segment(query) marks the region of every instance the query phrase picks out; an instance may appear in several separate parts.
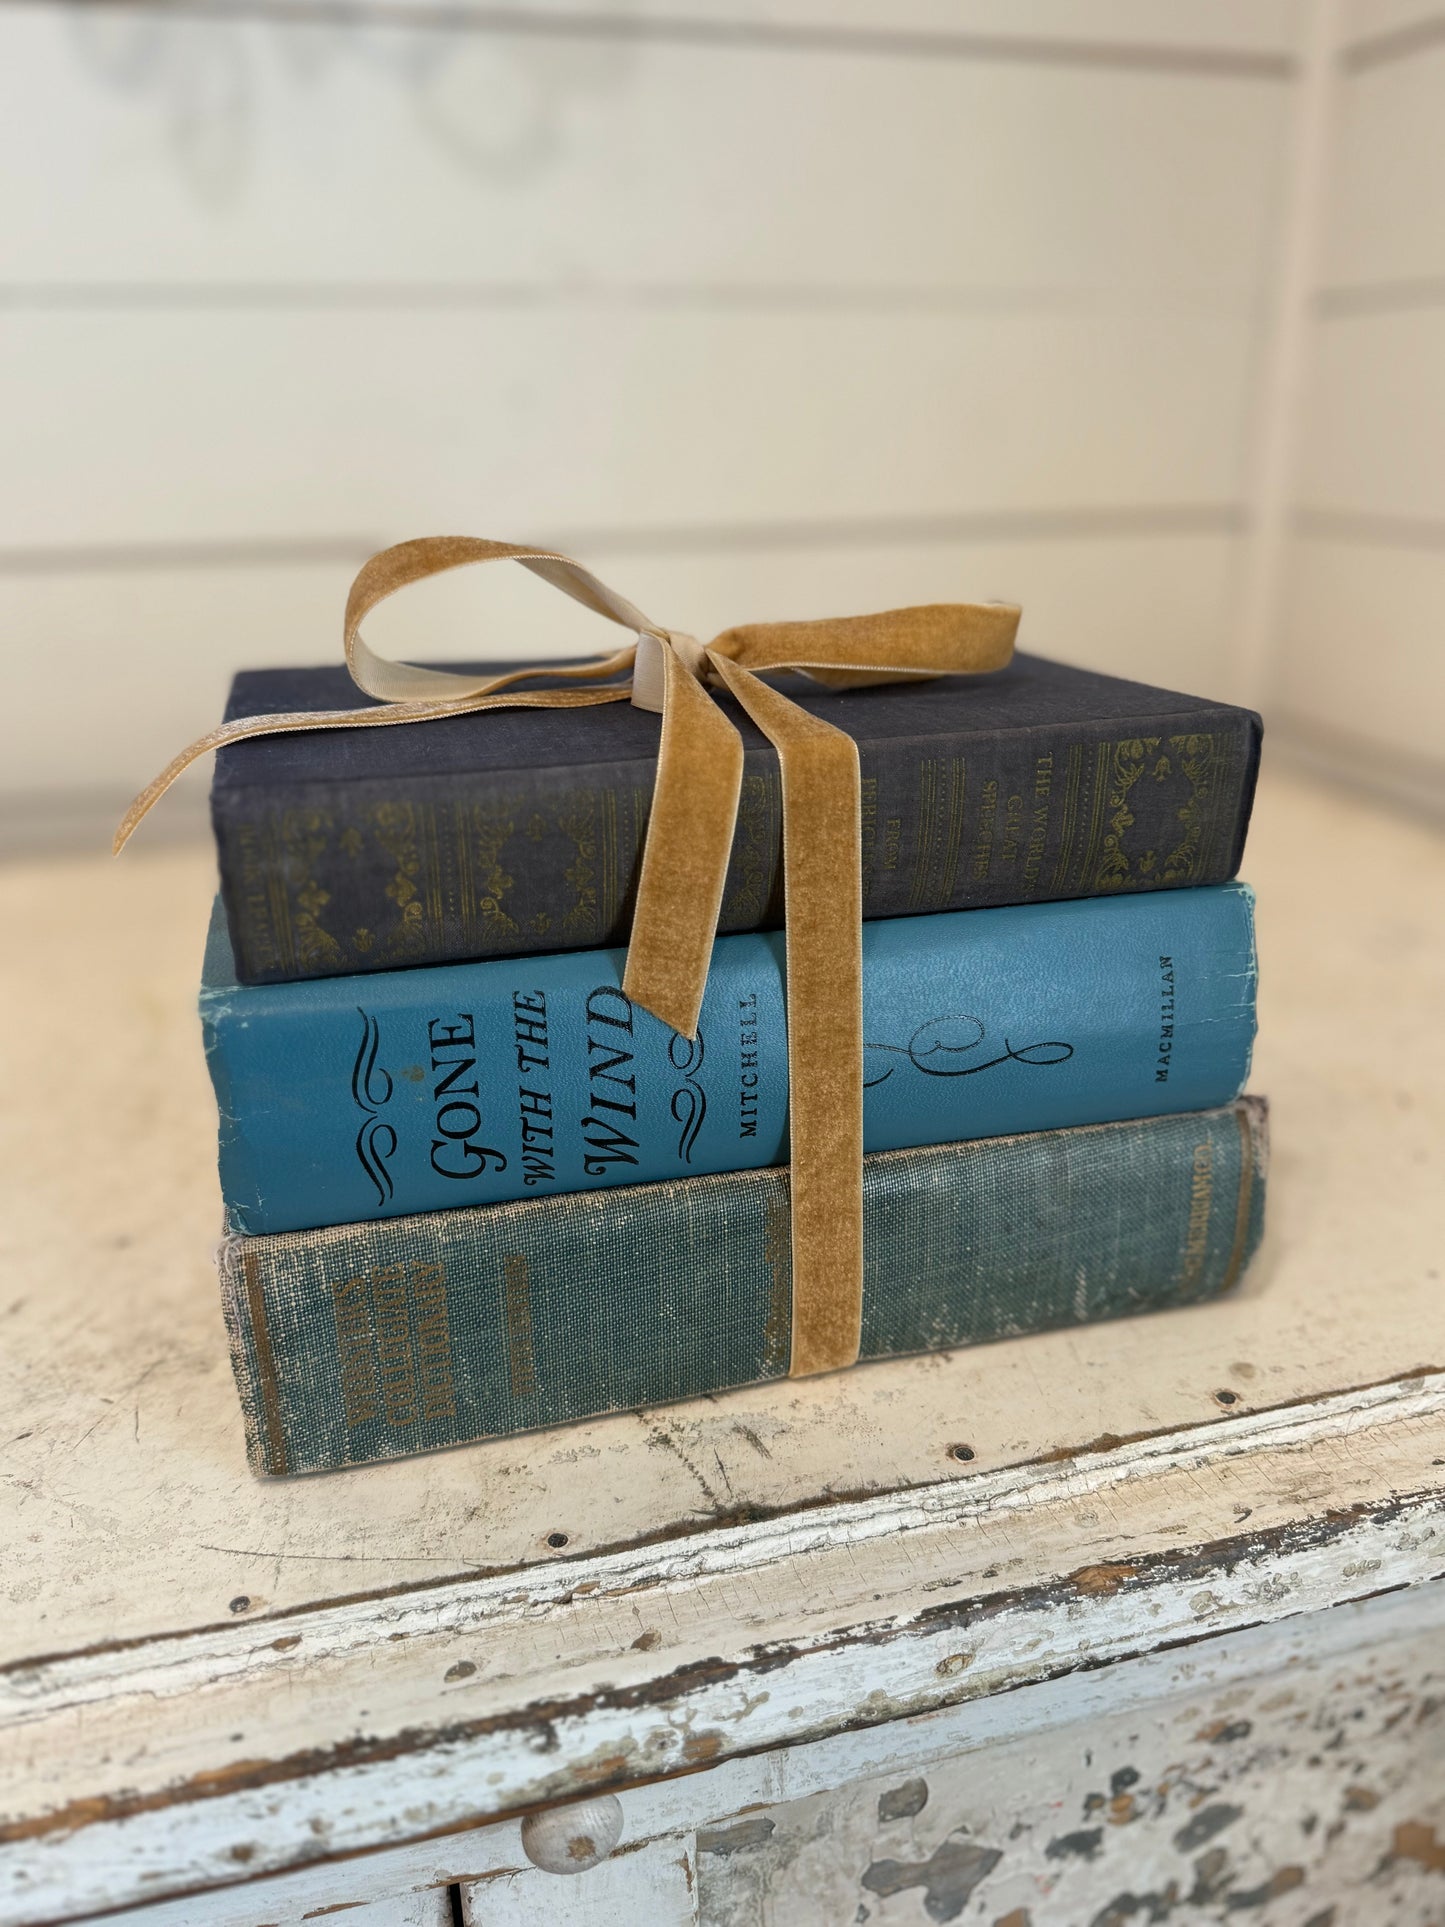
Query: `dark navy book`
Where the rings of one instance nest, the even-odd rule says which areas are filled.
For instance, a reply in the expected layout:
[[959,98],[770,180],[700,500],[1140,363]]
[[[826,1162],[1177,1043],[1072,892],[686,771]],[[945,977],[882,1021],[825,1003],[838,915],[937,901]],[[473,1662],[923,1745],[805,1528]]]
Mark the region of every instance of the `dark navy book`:
[[[660,718],[626,703],[563,711],[505,709],[410,726],[275,735],[234,745],[218,753],[211,797],[225,909],[238,981],[253,984],[625,944],[655,775]],[[1220,883],[1235,876],[1241,858],[1258,765],[1260,718],[1242,709],[1022,655],[994,675],[834,692],[795,676],[779,686],[858,741],[862,781],[863,911],[868,919]],[[719,928],[728,934],[781,925],[781,799],[776,753],[738,708],[722,697],[746,747],[741,804]],[[339,667],[242,672],[234,682],[226,717],[355,706],[365,702]]]

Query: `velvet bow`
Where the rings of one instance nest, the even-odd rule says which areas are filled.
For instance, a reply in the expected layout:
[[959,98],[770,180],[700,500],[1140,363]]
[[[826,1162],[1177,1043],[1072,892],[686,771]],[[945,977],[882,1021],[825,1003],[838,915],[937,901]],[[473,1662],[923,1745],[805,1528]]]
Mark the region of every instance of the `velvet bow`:
[[[743,771],[743,740],[710,691],[729,691],[774,746],[782,769],[792,1233],[792,1376],[851,1365],[858,1357],[862,1303],[863,1050],[861,983],[860,779],[855,741],[760,679],[769,672],[800,671],[834,689],[992,670],[1009,661],[1020,613],[1012,604],[931,604],[875,615],[731,628],[707,644],[659,626],[576,562],[550,551],[468,537],[434,537],[397,544],[367,561],[350,589],[343,647],[352,679],[378,706],[251,717],[216,727],[176,757],[133,803],[115,835],[118,853],[144,814],[187,767],[208,750],[264,734],[325,728],[391,726],[504,706],[572,708],[625,700],[662,715],[656,784],[647,829],[624,979],[625,994],[685,1037],[695,1036],[734,833]],[[580,664],[544,665],[485,678],[390,661],[368,648],[359,626],[379,601],[412,582],[462,564],[511,558],[637,638],[611,655]]]

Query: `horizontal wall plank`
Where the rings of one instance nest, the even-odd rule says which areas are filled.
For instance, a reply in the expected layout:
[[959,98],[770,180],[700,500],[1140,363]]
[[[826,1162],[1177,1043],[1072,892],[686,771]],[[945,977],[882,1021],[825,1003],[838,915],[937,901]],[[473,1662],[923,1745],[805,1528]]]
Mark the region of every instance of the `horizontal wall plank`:
[[572,527],[681,525],[1002,510],[1235,500],[1252,333],[1246,321],[1068,317],[486,316],[369,314],[358,316],[11,316],[0,322],[0,411],[8,441],[2,518],[9,546],[267,536],[290,541],[356,528],[394,537],[453,527],[507,534]]
[[[179,748],[217,720],[231,672],[243,665],[337,661],[341,610],[354,565],[339,561],[323,565],[0,577],[0,626],[19,646],[0,734],[0,811],[15,818],[11,841],[102,847],[129,797]],[[578,551],[601,575],[660,621],[710,635],[733,621],[821,615],[943,599],[1011,599],[1024,604],[1021,645],[1048,655],[1204,694],[1216,693],[1238,543],[1201,519],[1201,532],[873,544],[867,542],[669,555],[587,544]],[[379,648],[426,657],[590,653],[602,625],[519,570],[467,571],[421,586],[374,617],[368,631]],[[193,775],[141,836],[199,830],[205,777]],[[142,666],[139,683],[122,666],[132,650]]]
[[[1284,51],[1294,50],[1300,35],[1301,0],[1119,0],[1032,0],[1025,10],[1014,0],[785,0],[681,0],[583,0],[512,0],[511,11],[538,19],[626,16],[645,21],[721,21],[775,25],[783,22],[889,31],[915,29],[1032,39]],[[488,13],[487,0],[461,0],[462,7]],[[281,9],[306,6],[308,0],[280,0]],[[424,8],[429,0],[402,0],[402,4]]]
[[1300,498],[1304,509],[1445,522],[1445,334],[1439,314],[1426,310],[1349,316],[1315,330],[1312,383],[1301,429]]
[[1359,778],[1372,774],[1377,788],[1421,790],[1429,769],[1436,771],[1436,792],[1445,796],[1445,650],[1440,643],[1445,608],[1445,527],[1438,547],[1432,549],[1301,539],[1294,544],[1281,644],[1276,700],[1281,711],[1311,730],[1325,732],[1319,747],[1328,752],[1330,735],[1341,735],[1337,762]]
[[[1291,54],[1298,48],[1305,0],[1118,0],[1031,0],[1026,12],[1013,0],[789,0],[781,7],[776,0],[499,0],[449,0],[449,11],[486,29],[504,20],[517,21],[538,32],[573,29],[580,25],[644,33],[690,28],[787,30],[808,28],[867,33],[881,40],[916,32],[945,36],[966,48],[969,41],[1039,44],[1044,47],[1101,46],[1106,49],[1148,47],[1181,51]],[[329,0],[224,0],[227,12],[267,12],[283,18],[306,19],[325,9]],[[436,14],[438,0],[338,0],[337,9],[358,17],[373,6],[401,17]],[[198,8],[222,11],[222,0],[195,0]],[[179,0],[152,0],[152,4],[177,8]]]
[[1167,289],[1249,305],[1266,267],[1289,103],[1283,90],[1237,76],[984,61],[884,60],[876,52],[632,42],[203,18],[124,7],[0,8],[0,174],[23,186],[0,197],[0,302],[159,302],[187,288],[302,302],[317,287],[364,301],[401,284],[419,301],[759,291],[780,300],[800,291],[1005,292],[1035,305]]

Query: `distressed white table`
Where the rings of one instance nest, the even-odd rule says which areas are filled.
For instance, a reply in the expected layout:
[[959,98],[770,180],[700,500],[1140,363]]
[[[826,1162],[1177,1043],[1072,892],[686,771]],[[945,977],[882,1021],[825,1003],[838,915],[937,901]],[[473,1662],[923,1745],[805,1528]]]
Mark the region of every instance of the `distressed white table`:
[[[1441,960],[1445,952],[1445,848],[1422,829],[1279,775],[1263,788],[1247,871],[1261,892],[1262,1026],[1255,1085],[1274,1099],[1275,1155],[1267,1247],[1240,1293],[1212,1307],[776,1387],[335,1477],[263,1486],[248,1477],[208,1257],[217,1223],[212,1114],[191,1007],[211,873],[204,853],[171,849],[13,869],[0,876],[4,928],[3,1365],[0,1923],[71,1921],[115,1909],[137,1927],[253,1927],[340,1915],[362,1924],[980,1922],[1009,1927],[1246,1919],[1292,1927],[1445,1920],[1445,1585],[1445,1369]],[[540,1868],[584,1836],[604,1845],[611,1807],[566,1809],[595,1793],[618,1798],[622,1834],[602,1864],[566,1878]]]

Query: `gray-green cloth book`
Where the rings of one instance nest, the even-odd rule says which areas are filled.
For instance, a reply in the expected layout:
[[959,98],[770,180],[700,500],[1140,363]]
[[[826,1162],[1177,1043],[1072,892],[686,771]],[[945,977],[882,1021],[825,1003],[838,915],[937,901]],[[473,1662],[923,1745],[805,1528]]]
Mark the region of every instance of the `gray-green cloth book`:
[[[517,1201],[297,1232],[226,1237],[219,1252],[221,1286],[252,1468],[258,1475],[306,1474],[698,1396],[787,1375],[791,1309],[788,1168],[776,1167]],[[1259,1097],[1202,1112],[878,1153],[865,1158],[863,1359],[939,1350],[1208,1299],[1230,1288],[1262,1236],[1268,1111]]]

